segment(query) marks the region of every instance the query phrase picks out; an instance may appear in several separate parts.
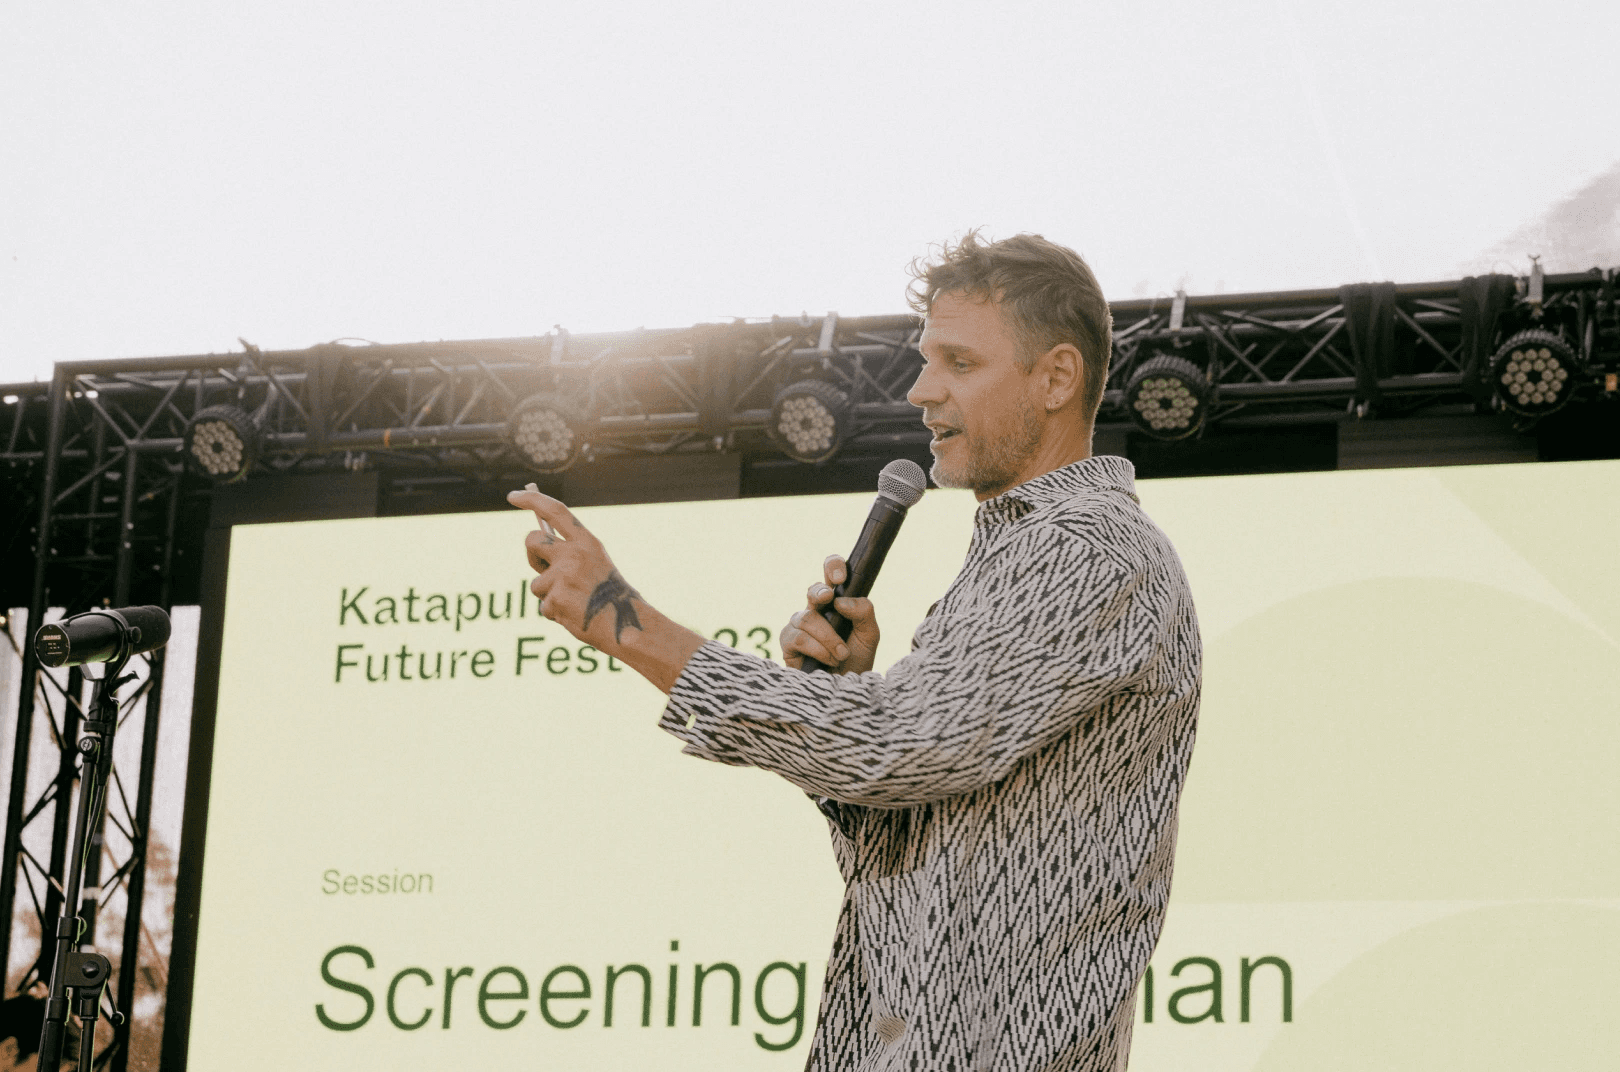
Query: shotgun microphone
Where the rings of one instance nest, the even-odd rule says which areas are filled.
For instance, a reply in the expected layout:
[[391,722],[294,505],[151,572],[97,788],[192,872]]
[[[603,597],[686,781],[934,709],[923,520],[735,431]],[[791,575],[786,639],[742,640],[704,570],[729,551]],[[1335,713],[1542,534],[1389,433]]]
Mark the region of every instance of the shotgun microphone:
[[51,668],[109,661],[154,650],[165,645],[170,637],[170,619],[164,610],[155,606],[136,606],[113,610],[109,609],[90,611],[41,627],[35,637],[35,652],[41,664]]
[[[926,489],[926,476],[920,465],[908,459],[897,459],[884,467],[879,476],[877,496],[854,547],[846,561],[846,580],[834,588],[834,597],[863,598],[870,592],[887,553],[897,534],[909,508],[918,502]],[[847,641],[854,625],[834,608],[830,601],[819,613]],[[827,667],[805,655],[801,668],[805,671],[826,671]]]

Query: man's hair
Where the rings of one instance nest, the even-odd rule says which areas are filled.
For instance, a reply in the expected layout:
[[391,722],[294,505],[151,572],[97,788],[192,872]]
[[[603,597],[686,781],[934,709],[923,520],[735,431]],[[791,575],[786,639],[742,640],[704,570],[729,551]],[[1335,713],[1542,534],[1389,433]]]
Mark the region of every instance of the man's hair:
[[977,230],[969,230],[957,243],[940,246],[938,260],[915,259],[909,267],[914,280],[907,292],[910,306],[926,317],[938,295],[955,292],[998,302],[1022,345],[1020,368],[1030,372],[1037,357],[1063,342],[1077,346],[1083,362],[1082,404],[1087,420],[1094,422],[1105,388],[1111,351],[1112,315],[1093,272],[1077,253],[1035,234],[1024,233],[997,242],[981,242]]

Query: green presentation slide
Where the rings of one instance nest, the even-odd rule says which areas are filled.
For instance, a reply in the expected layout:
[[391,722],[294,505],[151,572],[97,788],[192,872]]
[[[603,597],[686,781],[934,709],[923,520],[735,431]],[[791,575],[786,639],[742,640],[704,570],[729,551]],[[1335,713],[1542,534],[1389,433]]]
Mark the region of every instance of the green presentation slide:
[[[533,516],[515,512],[237,526],[231,542],[189,1044],[192,1070],[525,1067],[577,1070],[802,1068],[841,892],[823,817],[800,791],[771,774],[692,760],[656,724],[664,697],[634,673],[538,616],[521,545]],[[1611,1069],[1620,1046],[1620,704],[1620,462],[1593,462],[1141,481],[1142,504],[1177,544],[1196,597],[1205,649],[1204,693],[1166,929],[1139,993],[1132,1070]],[[869,494],[579,509],[631,584],[671,617],[739,649],[778,660],[777,633],[830,553],[847,551],[872,499]],[[873,594],[885,634],[879,668],[905,655],[912,631],[962,563],[975,504],[966,492],[930,491],[911,513]]]

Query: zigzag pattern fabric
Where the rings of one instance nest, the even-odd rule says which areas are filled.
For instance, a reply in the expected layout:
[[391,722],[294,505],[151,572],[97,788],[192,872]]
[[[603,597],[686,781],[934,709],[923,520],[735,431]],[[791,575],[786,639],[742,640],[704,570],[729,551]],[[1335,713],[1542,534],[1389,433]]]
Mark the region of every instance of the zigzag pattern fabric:
[[1160,933],[1170,889],[1179,798],[1193,746],[1200,691],[1201,644],[1190,589],[1171,543],[1137,504],[1130,462],[1103,455],[1064,466],[980,504],[965,566],[915,635],[913,651],[883,674],[804,674],[710,642],[691,659],[673,690],[660,724],[699,758],[772,770],[815,797],[831,820],[834,851],[848,887],[837,925],[808,1067],[819,1072],[1122,1071],[1126,1066],[1138,983]]

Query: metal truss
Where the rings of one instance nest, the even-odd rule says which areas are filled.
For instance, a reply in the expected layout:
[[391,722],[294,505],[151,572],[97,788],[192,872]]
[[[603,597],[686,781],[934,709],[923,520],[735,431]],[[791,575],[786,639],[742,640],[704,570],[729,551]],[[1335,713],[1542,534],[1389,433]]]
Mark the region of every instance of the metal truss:
[[[103,403],[98,390],[58,370],[46,391],[3,387],[11,420],[5,429],[7,564],[13,576],[32,574],[27,625],[32,634],[52,603],[75,611],[147,601],[169,607],[182,467],[128,426],[115,397]],[[72,801],[80,779],[78,741],[85,681],[79,668],[49,673],[40,666],[28,636],[19,653],[22,668],[0,878],[0,919],[11,921],[19,892],[26,895],[40,919],[40,934],[51,935],[61,908]],[[127,739],[139,725],[139,759],[135,771],[115,760],[105,818],[85,863],[85,895],[78,912],[88,925],[82,941],[95,941],[99,906],[121,888],[126,902],[113,998],[126,1019],[113,1025],[113,1041],[97,1058],[98,1066],[122,1072],[128,1064],[132,1012],[140,956],[148,839],[157,751],[163,653],[132,657],[128,667],[140,683],[119,697],[119,729]],[[57,750],[56,776],[35,800],[27,796],[36,715],[44,719]],[[55,944],[42,940],[38,958],[21,980],[21,989],[49,975]],[[49,822],[50,851],[44,862],[25,845],[24,832]],[[0,929],[0,974],[13,964],[10,923]]]
[[[17,400],[0,408],[0,462],[43,474],[64,506],[77,493],[84,502],[53,517],[86,528],[85,546],[97,546],[96,526],[154,538],[163,527],[146,518],[132,530],[108,505],[125,469],[142,469],[140,512],[158,486],[178,477],[183,432],[192,413],[226,401],[254,414],[263,430],[259,473],[293,473],[369,468],[403,480],[439,473],[507,472],[522,467],[507,441],[507,417],[517,401],[537,392],[555,393],[572,403],[593,456],[737,451],[753,455],[778,453],[764,433],[775,391],[788,383],[811,378],[832,381],[853,400],[854,425],[845,453],[926,437],[904,395],[919,367],[917,319],[908,315],[843,319],[831,314],[821,319],[746,321],[670,330],[395,345],[326,344],[303,350],[136,360],[64,363],[52,383],[0,387]],[[1140,362],[1170,352],[1200,365],[1216,388],[1213,428],[1231,419],[1268,416],[1302,420],[1403,413],[1437,403],[1489,400],[1480,367],[1508,329],[1541,323],[1562,331],[1592,359],[1613,346],[1594,326],[1613,317],[1614,272],[1502,280],[1508,299],[1469,309],[1463,282],[1222,296],[1196,296],[1114,303],[1115,345],[1101,422],[1126,420],[1122,391]],[[1388,326],[1379,338],[1378,309],[1358,333],[1357,295],[1383,301]]]
[[1490,406],[1489,362],[1501,341],[1517,330],[1537,325],[1561,332],[1594,368],[1620,366],[1620,340],[1614,327],[1616,271],[1589,273],[1519,279],[1498,276],[1435,284],[1370,284],[1327,290],[1248,295],[1188,297],[1116,304],[1114,359],[1102,419],[1124,417],[1119,393],[1138,364],[1163,352],[1200,364],[1215,387],[1212,426],[1252,421],[1308,421],[1408,415],[1431,407],[1461,402]]
[[[518,402],[538,392],[559,396],[576,412],[591,457],[734,453],[757,462],[783,457],[765,431],[777,390],[804,379],[830,380],[851,399],[853,424],[840,456],[859,458],[922,448],[928,437],[904,396],[920,368],[918,319],[909,315],[845,318],[831,315],[648,331],[392,345],[330,343],[296,351],[263,351],[247,343],[240,354],[61,363],[49,383],[0,386],[0,486],[6,501],[0,549],[14,579],[29,576],[30,625],[53,603],[73,610],[143,601],[169,606],[178,541],[196,528],[196,503],[206,510],[206,486],[183,467],[183,434],[193,414],[227,402],[252,415],[262,433],[259,457],[247,478],[370,470],[397,490],[455,484],[507,485],[525,469],[507,440],[507,420]],[[1213,407],[1202,437],[1174,445],[1186,451],[1245,425],[1403,416],[1446,405],[1490,406],[1489,360],[1502,338],[1528,326],[1562,332],[1592,370],[1620,371],[1615,271],[1571,275],[1496,277],[1417,285],[1372,284],[1325,290],[1115,302],[1114,352],[1100,423],[1128,430],[1124,391],[1137,367],[1163,353],[1194,362],[1214,386]],[[50,687],[28,649],[0,884],[0,918],[9,918],[23,874],[31,891],[47,874],[60,882],[58,852],[45,866],[21,853],[21,830],[49,812],[64,831],[69,765],[48,797],[25,807],[29,733],[39,691]],[[149,691],[136,810],[128,819],[135,855],[114,877],[129,884],[131,919],[138,921],[157,709]],[[74,705],[67,703],[57,739],[71,743]],[[132,974],[138,948],[126,930],[123,962]]]

